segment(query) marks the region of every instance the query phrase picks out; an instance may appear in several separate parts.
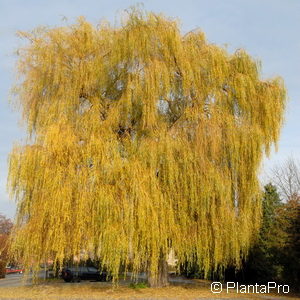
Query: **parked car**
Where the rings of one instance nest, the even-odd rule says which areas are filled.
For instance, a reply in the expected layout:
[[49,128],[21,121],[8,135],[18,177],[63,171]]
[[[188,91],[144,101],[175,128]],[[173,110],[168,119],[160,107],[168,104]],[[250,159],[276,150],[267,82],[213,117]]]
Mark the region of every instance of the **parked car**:
[[73,282],[77,281],[78,282],[82,280],[90,280],[103,281],[107,281],[111,280],[111,276],[105,271],[100,272],[97,268],[93,267],[79,266],[77,267],[67,267],[63,268],[61,274],[61,278],[66,282]]
[[18,267],[14,267],[8,266],[10,267],[6,267],[6,274],[18,273],[21,274],[24,272],[24,269]]

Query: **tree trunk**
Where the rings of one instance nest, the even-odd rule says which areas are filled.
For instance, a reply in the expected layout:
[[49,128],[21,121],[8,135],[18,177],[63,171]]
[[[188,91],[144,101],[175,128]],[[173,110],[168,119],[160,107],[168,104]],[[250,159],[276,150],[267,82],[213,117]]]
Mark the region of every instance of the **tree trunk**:
[[167,286],[169,285],[168,276],[168,265],[165,257],[161,251],[158,265],[158,274],[152,274],[151,271],[148,271],[148,285],[151,287],[162,287]]

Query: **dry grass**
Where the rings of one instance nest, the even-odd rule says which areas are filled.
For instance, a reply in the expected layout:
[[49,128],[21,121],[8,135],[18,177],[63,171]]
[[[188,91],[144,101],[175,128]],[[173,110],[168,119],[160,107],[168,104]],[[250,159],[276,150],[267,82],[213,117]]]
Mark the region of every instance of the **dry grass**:
[[[220,297],[230,299],[234,298],[245,299],[262,299],[261,295],[256,295],[229,293],[215,294],[211,293],[209,282],[198,282],[194,285],[186,285],[174,286],[174,285],[164,288],[154,288],[134,289],[129,287],[123,283],[117,287],[113,287],[110,283],[100,283],[86,282],[78,284],[74,283],[67,284],[63,282],[47,282],[49,283],[18,287],[0,287],[0,299],[26,299],[65,300],[106,299],[159,299],[199,299],[204,298],[215,299]],[[265,295],[264,299],[283,299],[283,296],[271,296],[270,298]],[[300,298],[292,298],[295,299],[300,299]]]

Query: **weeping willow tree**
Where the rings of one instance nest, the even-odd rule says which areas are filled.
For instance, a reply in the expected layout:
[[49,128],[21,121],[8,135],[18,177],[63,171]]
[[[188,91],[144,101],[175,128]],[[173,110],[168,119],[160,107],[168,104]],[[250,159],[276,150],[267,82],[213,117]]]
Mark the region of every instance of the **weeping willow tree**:
[[177,22],[163,16],[132,9],[118,27],[104,22],[95,28],[81,17],[75,25],[51,29],[39,28],[29,33],[19,33],[30,42],[19,51],[18,73],[20,77],[15,97],[28,130],[28,140],[22,145],[15,146],[10,154],[8,186],[12,197],[17,201],[17,213],[11,251],[13,255],[22,257],[25,266],[37,268],[40,262],[50,257],[59,264],[75,257],[100,259],[117,281],[120,266],[131,269],[135,275],[142,270],[148,270],[151,285],[165,284],[166,258],[171,249],[176,253],[179,263],[197,264],[204,273],[221,270],[228,265],[239,265],[260,225],[261,203],[257,175],[263,155],[278,141],[285,105],[285,92],[281,78],[261,80],[259,64],[242,49],[231,54],[224,49],[207,42],[202,32],[195,31],[182,35]]

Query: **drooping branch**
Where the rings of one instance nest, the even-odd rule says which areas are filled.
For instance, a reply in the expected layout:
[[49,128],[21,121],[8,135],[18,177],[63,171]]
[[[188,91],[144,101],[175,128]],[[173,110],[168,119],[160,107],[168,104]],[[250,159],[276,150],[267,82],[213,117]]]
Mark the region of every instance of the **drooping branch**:
[[41,30],[20,53],[18,99],[29,134],[33,134],[33,145],[16,146],[11,153],[8,185],[19,206],[12,248],[13,255],[22,253],[25,267],[37,269],[40,261],[48,257],[59,263],[79,255],[84,259],[90,256],[101,261],[117,280],[120,266],[131,267],[134,273],[147,269],[155,282],[159,271],[165,271],[164,260],[172,249],[180,263],[197,264],[205,274],[222,269],[229,264],[239,265],[259,227],[260,217],[260,194],[257,174],[264,152],[268,153],[272,145],[278,141],[286,100],[284,86],[280,79],[260,81],[258,64],[243,50],[230,55],[222,48],[209,44],[201,33],[194,31],[182,37],[177,23],[160,15],[139,13],[133,10],[124,24],[119,28],[102,25],[96,28],[81,18],[74,26]]

